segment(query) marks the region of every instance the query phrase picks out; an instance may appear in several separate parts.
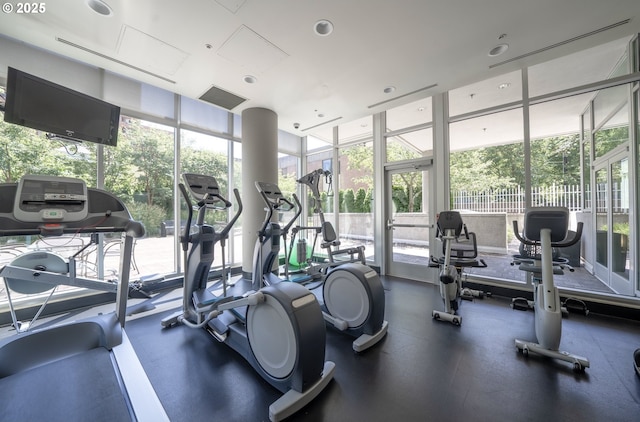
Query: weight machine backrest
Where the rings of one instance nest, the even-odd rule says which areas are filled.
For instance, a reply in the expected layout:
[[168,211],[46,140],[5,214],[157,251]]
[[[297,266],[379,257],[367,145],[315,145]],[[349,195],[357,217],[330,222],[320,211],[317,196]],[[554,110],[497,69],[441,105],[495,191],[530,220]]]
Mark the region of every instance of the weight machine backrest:
[[337,239],[337,235],[333,226],[330,222],[326,221],[321,225],[321,230],[323,238],[323,244],[333,244]]

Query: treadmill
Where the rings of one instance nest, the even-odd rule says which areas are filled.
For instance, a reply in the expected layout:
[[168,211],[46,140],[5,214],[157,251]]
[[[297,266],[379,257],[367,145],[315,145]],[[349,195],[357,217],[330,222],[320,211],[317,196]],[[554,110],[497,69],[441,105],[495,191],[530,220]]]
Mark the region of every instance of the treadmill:
[[86,280],[76,275],[73,256],[60,267],[61,257],[48,251],[28,252],[0,269],[7,291],[14,290],[20,293],[39,292],[60,285],[80,286],[115,292],[116,300],[114,312],[45,328],[21,331],[11,304],[16,334],[0,340],[0,420],[94,421],[169,421],[167,415],[143,369],[124,330],[133,244],[133,239],[144,235],[144,225],[133,220],[123,202],[110,192],[87,187],[83,180],[63,177],[26,175],[17,183],[0,184],[0,236],[51,236],[88,234],[115,233],[122,237],[119,281]]

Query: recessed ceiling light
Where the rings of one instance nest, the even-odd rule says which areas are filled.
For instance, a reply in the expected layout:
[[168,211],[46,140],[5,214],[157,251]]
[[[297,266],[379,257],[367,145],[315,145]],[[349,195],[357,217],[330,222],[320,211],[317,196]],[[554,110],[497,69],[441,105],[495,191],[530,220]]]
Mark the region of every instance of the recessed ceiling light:
[[322,36],[326,36],[330,35],[333,31],[334,27],[332,23],[328,20],[324,19],[317,21],[314,26],[314,31],[317,35]]
[[489,51],[488,55],[491,57],[495,57],[500,55],[507,51],[509,47],[508,44],[500,44],[495,47]]
[[387,94],[394,92],[396,89],[396,87],[394,86],[388,86],[383,89],[383,92]]
[[510,87],[511,83],[502,83],[497,87],[500,89],[505,89],[509,87]]
[[101,0],[86,0],[86,4],[95,12],[103,16],[110,16],[114,13],[113,12],[110,6],[105,2]]
[[244,82],[249,83],[247,84],[252,84],[257,82],[257,78],[251,75],[245,75],[243,78]]

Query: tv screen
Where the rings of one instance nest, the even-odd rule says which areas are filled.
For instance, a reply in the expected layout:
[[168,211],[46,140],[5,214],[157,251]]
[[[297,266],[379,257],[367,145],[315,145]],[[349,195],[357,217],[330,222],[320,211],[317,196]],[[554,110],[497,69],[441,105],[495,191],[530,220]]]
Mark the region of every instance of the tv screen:
[[8,69],[4,118],[6,122],[17,124],[73,140],[87,141],[116,147],[119,124],[120,108],[98,99],[15,69],[10,67]]

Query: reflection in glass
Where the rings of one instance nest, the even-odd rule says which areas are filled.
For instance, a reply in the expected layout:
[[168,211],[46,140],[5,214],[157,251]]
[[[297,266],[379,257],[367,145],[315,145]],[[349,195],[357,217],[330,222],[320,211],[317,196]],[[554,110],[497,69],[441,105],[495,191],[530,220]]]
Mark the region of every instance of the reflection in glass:
[[608,219],[608,189],[607,168],[597,170],[595,174],[596,180],[596,198],[595,196],[596,205],[596,262],[604,267],[608,267],[608,241],[607,237]]
[[597,93],[593,103],[594,111],[594,123],[596,130],[594,134],[595,155],[596,159],[601,157],[613,150],[618,146],[628,142],[629,138],[628,94],[629,87],[627,85],[610,88]]
[[498,106],[522,100],[522,72],[519,70],[513,72],[455,89],[449,92],[449,115],[453,117],[463,114]]
[[403,106],[396,107],[386,111],[386,127],[387,132],[400,130],[411,127],[428,123],[432,121],[432,97],[422,99]]
[[367,140],[373,138],[373,120],[372,116],[366,116],[366,117],[340,125],[338,128],[338,143],[343,144],[363,140]]
[[433,128],[429,128],[395,135],[386,138],[386,162],[392,162],[400,161],[430,156],[433,154]]
[[611,173],[612,219],[613,223],[612,232],[612,271],[626,279],[629,279],[629,208],[630,204],[629,189],[629,177],[628,158],[624,158],[611,164]]
[[[530,96],[534,97],[595,82],[628,73],[627,67],[623,64],[626,57],[627,45],[630,38],[627,37],[552,60],[530,67],[528,71],[529,89]],[[612,72],[612,66],[617,63],[616,69]]]
[[584,209],[591,209],[592,205],[591,190],[591,165],[592,161],[591,152],[592,151],[591,144],[591,125],[590,112],[591,108],[589,107],[587,111],[582,116],[582,125],[583,129],[582,134],[582,178]]

